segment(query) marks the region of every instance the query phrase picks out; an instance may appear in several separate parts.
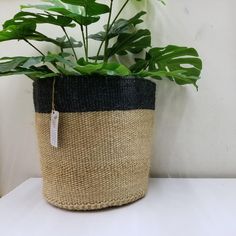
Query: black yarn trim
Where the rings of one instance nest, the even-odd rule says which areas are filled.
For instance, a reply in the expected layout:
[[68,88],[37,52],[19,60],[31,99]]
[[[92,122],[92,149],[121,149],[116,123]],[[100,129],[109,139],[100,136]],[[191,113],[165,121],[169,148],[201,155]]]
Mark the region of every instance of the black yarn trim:
[[[156,87],[155,83],[145,79],[139,78],[112,76],[71,76],[67,77],[56,77],[55,88],[55,109],[60,112],[80,112],[103,111],[123,110],[142,109],[155,109],[155,95]],[[38,79],[33,83],[34,99],[35,111],[41,113],[50,113],[52,109],[52,96],[53,78],[46,79]]]

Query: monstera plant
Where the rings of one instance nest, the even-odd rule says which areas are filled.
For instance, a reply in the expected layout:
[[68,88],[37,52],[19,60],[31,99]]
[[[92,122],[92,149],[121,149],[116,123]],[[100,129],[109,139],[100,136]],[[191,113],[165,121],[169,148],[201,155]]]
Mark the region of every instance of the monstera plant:
[[[118,0],[122,7],[114,14],[115,0],[108,0],[109,5],[103,4],[95,0],[43,0],[44,4],[21,6],[22,10],[3,24],[3,29],[0,33],[0,42],[11,40],[19,40],[23,41],[36,50],[40,55],[31,57],[22,56],[12,57],[5,57],[0,59],[0,76],[24,74],[33,80],[33,93],[36,116],[36,128],[41,157],[44,196],[48,202],[58,207],[70,210],[91,210],[126,204],[144,197],[147,191],[150,166],[152,137],[155,107],[156,83],[146,78],[152,78],[158,80],[166,78],[179,85],[192,84],[197,88],[197,82],[200,77],[202,63],[195,48],[182,47],[171,45],[164,47],[152,47],[150,30],[142,29],[143,17],[146,13],[142,11],[127,19],[122,18],[122,12],[128,5],[138,0]],[[40,31],[42,23],[58,27],[61,33],[56,39]],[[54,50],[46,53],[36,47],[34,41],[38,41],[55,45]],[[101,16],[107,17],[107,22],[99,32],[91,32],[90,25],[98,23]],[[70,36],[68,28],[73,28],[78,37],[74,38]],[[93,50],[97,44],[97,50]]]
[[[126,0],[117,14],[113,17],[113,8],[114,0],[110,0],[110,6],[99,3],[94,0],[42,0],[45,4],[35,5],[27,5],[21,6],[22,11],[18,13],[11,19],[7,21],[3,24],[3,29],[0,33],[0,42],[12,40],[22,40],[38,51],[39,56],[35,57],[18,56],[16,57],[5,57],[0,59],[0,76],[20,74],[24,74],[33,79],[53,77],[59,75],[89,75],[93,74],[129,76],[140,77],[151,77],[158,80],[166,78],[180,85],[189,84],[193,84],[196,88],[202,67],[202,63],[195,48],[182,47],[171,45],[164,47],[151,47],[155,43],[151,41],[151,34],[150,30],[141,28],[142,18],[147,12],[141,11],[129,19],[120,18],[122,12],[131,0]],[[63,36],[56,38],[52,38],[38,31],[38,26],[42,24],[50,24],[61,28]],[[102,14],[108,14],[108,19],[102,30],[97,33],[89,34],[89,25],[98,23]],[[37,41],[54,44],[56,49],[52,52],[44,53],[32,43]],[[117,56],[124,56],[127,55],[133,55],[133,62],[128,64],[117,62]],[[78,25],[80,32],[76,40],[68,35],[67,28],[76,28]],[[94,40],[101,42],[96,52],[89,49]],[[76,49],[84,48],[84,53]],[[27,11],[32,8],[34,11]],[[59,54],[56,48],[60,49]]]

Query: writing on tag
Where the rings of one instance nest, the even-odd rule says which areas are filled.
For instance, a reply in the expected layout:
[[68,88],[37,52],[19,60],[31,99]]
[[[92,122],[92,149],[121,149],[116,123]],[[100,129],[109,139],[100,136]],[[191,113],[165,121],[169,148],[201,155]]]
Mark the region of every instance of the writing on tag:
[[59,112],[54,110],[53,110],[51,114],[51,120],[50,135],[50,139],[51,145],[57,148],[58,146],[58,134],[59,118]]

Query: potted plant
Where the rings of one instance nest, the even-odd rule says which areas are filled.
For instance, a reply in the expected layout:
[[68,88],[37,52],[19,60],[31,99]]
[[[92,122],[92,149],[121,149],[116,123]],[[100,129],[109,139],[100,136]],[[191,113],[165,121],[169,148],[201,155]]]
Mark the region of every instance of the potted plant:
[[[197,82],[200,77],[202,63],[196,50],[192,48],[171,45],[159,48],[151,46],[151,32],[147,29],[140,28],[145,12],[141,11],[128,19],[122,19],[121,14],[131,1],[125,0],[117,14],[113,16],[114,0],[110,0],[108,5],[102,4],[94,0],[43,0],[44,4],[21,6],[22,10],[11,19],[5,22],[0,33],[0,42],[11,40],[20,40],[24,41],[40,53],[35,57],[17,56],[0,58],[0,76],[23,74],[33,80],[34,102],[36,114],[36,127],[41,156],[41,164],[43,179],[43,189],[44,195],[48,202],[56,206],[71,210],[90,210],[122,205],[132,202],[143,197],[147,191],[150,162],[156,85],[147,78],[159,80],[167,78],[179,85],[192,84],[197,88]],[[60,28],[63,36],[55,39],[38,31],[38,25],[49,24]],[[102,30],[97,33],[89,34],[89,26],[98,22],[101,16],[107,14],[107,23]],[[34,45],[33,41],[38,41],[55,44],[56,48],[54,52],[44,53]],[[80,32],[78,40],[69,36],[67,28],[79,28]],[[119,57],[132,56],[134,62],[127,64],[119,62]],[[93,40],[99,41],[99,46],[97,52],[89,50]]]

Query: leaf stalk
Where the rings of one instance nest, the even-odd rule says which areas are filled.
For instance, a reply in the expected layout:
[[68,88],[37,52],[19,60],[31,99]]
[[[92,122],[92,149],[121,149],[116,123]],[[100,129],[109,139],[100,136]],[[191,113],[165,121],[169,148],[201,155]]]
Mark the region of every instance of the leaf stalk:
[[66,27],[61,26],[63,27],[61,27],[66,36],[71,47],[76,60],[77,62],[78,58],[76,54],[75,50],[69,36],[65,28]]
[[109,24],[107,25],[106,34],[105,40],[102,41],[100,45],[96,56],[96,60],[95,62],[99,61],[98,60],[98,58],[100,54],[103,44],[106,42],[107,45],[105,45],[104,52],[104,57],[105,55],[104,62],[108,60],[108,58],[106,58],[107,51],[109,43],[109,38],[107,37],[111,29],[118,18],[123,11],[126,6],[129,2],[131,0],[126,0],[126,2],[124,3],[119,11],[113,20],[111,24],[110,22],[112,13],[112,9],[111,9],[113,6],[113,0],[111,0],[111,3],[109,16],[108,20]]

